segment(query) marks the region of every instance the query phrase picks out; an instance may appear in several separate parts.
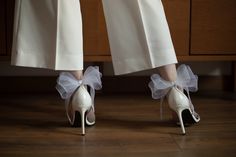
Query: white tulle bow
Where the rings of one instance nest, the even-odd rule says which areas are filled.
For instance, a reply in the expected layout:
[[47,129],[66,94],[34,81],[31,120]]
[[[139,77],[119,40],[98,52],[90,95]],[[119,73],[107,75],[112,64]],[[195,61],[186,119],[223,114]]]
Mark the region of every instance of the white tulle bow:
[[90,94],[94,102],[95,92],[95,90],[98,90],[102,88],[102,86],[101,79],[102,75],[99,71],[99,69],[96,65],[95,67],[89,66],[84,73],[82,80],[79,80],[74,77],[70,72],[62,72],[58,78],[56,88],[60,94],[62,98],[62,99],[69,100],[72,95],[78,87],[82,85],[86,85],[90,87]]
[[171,88],[171,87],[176,86],[177,86],[187,91],[189,91],[193,92],[198,90],[198,79],[197,75],[194,75],[189,66],[182,64],[184,65],[179,66],[177,70],[177,79],[175,82],[165,81],[164,78],[163,80],[159,74],[154,74],[151,76],[151,80],[152,80],[149,84],[149,86],[152,92],[152,97],[155,99],[159,99],[165,96]]
[[193,112],[194,112],[194,107],[191,101],[189,91],[194,92],[198,90],[198,76],[193,74],[193,73],[189,66],[188,66],[184,64],[180,66],[179,66],[177,70],[177,79],[175,82],[165,81],[164,78],[163,80],[159,74],[153,74],[151,77],[151,81],[149,84],[149,86],[152,92],[152,95],[153,99],[161,99],[161,110],[160,108],[161,115],[162,117],[162,103],[163,99],[172,87],[176,86],[180,88],[185,90],[187,92],[190,103],[190,106]]

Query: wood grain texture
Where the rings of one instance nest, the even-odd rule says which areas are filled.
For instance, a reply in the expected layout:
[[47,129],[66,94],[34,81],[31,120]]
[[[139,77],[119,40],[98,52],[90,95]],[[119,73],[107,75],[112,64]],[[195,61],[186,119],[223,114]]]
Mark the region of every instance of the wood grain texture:
[[190,25],[190,1],[188,0],[166,0],[162,1],[165,9],[166,15],[170,29],[174,46],[176,50],[176,54],[178,55],[185,56],[189,55],[189,45]]
[[99,0],[98,7],[98,23],[97,27],[98,31],[98,47],[97,52],[98,50],[99,54],[104,55],[110,55],[110,47],[109,43],[107,30],[105,18],[104,14],[103,9],[102,1],[100,0]]
[[236,37],[236,0],[228,0],[224,1],[220,0],[192,0],[192,31],[191,54],[220,54],[224,55],[229,54],[236,54],[236,43],[235,45]]
[[87,133],[86,136],[80,136],[80,128],[71,128],[68,123],[64,112],[64,103],[57,94],[33,94],[1,95],[0,99],[1,103],[0,108],[0,155],[6,157],[20,156],[37,157],[42,156],[46,157],[79,156],[100,157],[109,156],[119,156],[152,157],[156,156],[165,157],[189,157],[202,156],[200,157],[223,156],[234,157],[236,152],[235,148],[236,144],[236,115],[235,96],[230,93],[210,93],[203,93],[191,96],[196,109],[201,114],[201,121],[199,124],[186,128],[187,136],[180,135],[180,129],[170,120],[171,114],[165,101],[164,108],[164,121],[159,120],[159,102],[156,100],[152,100],[150,95],[97,95],[96,100],[96,108],[97,122],[95,126],[86,129]]
[[110,55],[109,45],[108,40],[105,23],[105,20],[102,7],[102,1],[100,0],[81,0],[81,6],[83,21],[83,25],[84,45],[84,54],[89,56],[92,55]]
[[98,0],[82,0],[80,1],[81,3],[82,19],[83,23],[83,36],[84,50],[84,54],[86,55],[97,54],[96,52],[97,50],[98,44],[98,38],[97,34],[98,32],[97,28],[98,20]]

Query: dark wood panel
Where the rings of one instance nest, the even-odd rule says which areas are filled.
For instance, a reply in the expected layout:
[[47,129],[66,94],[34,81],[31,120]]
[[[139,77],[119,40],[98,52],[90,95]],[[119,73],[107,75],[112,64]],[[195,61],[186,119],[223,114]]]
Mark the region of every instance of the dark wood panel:
[[11,55],[12,43],[13,33],[14,17],[14,16],[15,0],[7,0],[6,3],[7,13],[6,11],[7,15],[6,27],[7,33],[7,41],[6,39],[7,43],[7,55],[11,56],[9,55]]
[[224,0],[226,1],[218,0],[192,0],[192,31],[191,54],[236,54],[236,8],[236,0]]
[[110,55],[110,51],[109,46],[108,37],[106,29],[105,19],[102,6],[102,1],[100,0],[81,0],[81,5],[83,21],[83,25],[84,45],[84,54],[88,56],[95,55]]
[[97,52],[98,42],[98,38],[97,34],[98,30],[97,31],[98,19],[98,0],[82,0],[80,1],[81,3],[82,16],[83,24],[83,33],[84,51],[85,55],[89,55],[96,54]]
[[[17,92],[17,93],[24,92],[40,92],[42,93],[47,92],[51,92],[56,91],[55,88],[56,80],[56,76],[39,76],[35,77],[31,76],[20,76],[12,77],[2,76],[0,79],[0,88],[1,86],[0,94],[6,93]],[[142,93],[151,94],[148,85],[150,81],[150,76],[105,76],[102,78],[103,88],[100,92],[105,93]],[[234,86],[233,85],[235,81],[232,76],[199,76],[199,91],[233,91]],[[102,73],[102,68],[100,65],[100,70]]]
[[100,0],[98,4],[98,29],[97,27],[98,31],[98,47],[97,52],[98,50],[99,54],[104,55],[110,55],[110,49],[108,37],[106,25],[103,9],[102,1]]
[[177,55],[189,55],[189,43],[190,17],[190,1],[188,0],[164,0],[163,3],[165,8],[166,14],[173,40]]
[[2,55],[6,55],[6,1],[8,0],[1,0],[0,3],[0,53],[1,57]]

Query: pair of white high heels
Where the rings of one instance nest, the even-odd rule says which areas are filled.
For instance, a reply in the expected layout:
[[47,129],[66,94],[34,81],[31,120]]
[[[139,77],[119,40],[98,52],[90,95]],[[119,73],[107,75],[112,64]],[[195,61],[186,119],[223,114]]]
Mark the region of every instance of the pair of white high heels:
[[[85,135],[85,124],[90,126],[95,124],[95,120],[94,105],[95,90],[101,89],[101,76],[102,76],[97,67],[88,67],[84,74],[83,80],[77,80],[71,73],[67,72],[61,73],[58,79],[56,88],[60,93],[62,98],[66,100],[66,110],[67,116],[69,121],[72,126],[78,126],[81,124],[82,131],[82,135]],[[148,84],[152,92],[152,97],[155,99],[162,99],[166,96],[171,109],[176,112],[178,116],[180,124],[182,129],[182,133],[185,134],[184,122],[188,122],[195,123],[200,121],[200,116],[195,112],[189,95],[189,91],[197,91],[197,76],[194,75],[189,67],[185,65],[181,65],[177,70],[178,77],[176,82],[169,82],[164,80],[157,74],[152,75],[151,78],[152,81]],[[182,89],[187,91],[188,97],[183,93]],[[89,118],[88,114],[91,114],[94,118]],[[90,88],[90,94],[87,89],[88,85]]]

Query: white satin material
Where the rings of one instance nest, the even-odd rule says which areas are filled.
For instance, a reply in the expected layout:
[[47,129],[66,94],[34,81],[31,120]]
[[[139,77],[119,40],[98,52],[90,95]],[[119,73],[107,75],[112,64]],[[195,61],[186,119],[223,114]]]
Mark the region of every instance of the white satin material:
[[102,86],[101,79],[102,75],[99,71],[99,69],[96,65],[95,67],[89,66],[84,73],[82,80],[79,80],[74,77],[70,72],[62,72],[57,80],[56,90],[57,88],[57,90],[60,94],[63,100],[64,99],[67,100],[68,103],[70,99],[71,97],[78,87],[82,85],[85,85],[90,87],[90,94],[92,98],[94,105],[95,91],[96,90],[98,90],[102,88]]
[[125,74],[154,68],[169,64],[177,63],[177,60],[169,29],[164,10],[161,0],[102,0],[103,4],[104,13],[106,20],[108,34],[110,46],[115,75]]
[[167,94],[172,87],[176,86],[180,88],[185,90],[187,92],[190,103],[190,107],[194,115],[195,113],[193,104],[192,104],[190,96],[189,91],[194,92],[196,92],[198,89],[198,76],[193,74],[193,73],[189,66],[182,64],[184,65],[180,65],[177,70],[177,80],[174,82],[167,81],[161,78],[162,77],[158,74],[153,74],[151,77],[151,81],[149,84],[152,94],[152,98],[155,99],[161,99],[160,114],[162,120],[162,105],[163,99]]
[[83,69],[83,46],[82,23],[80,4],[80,0],[15,0],[15,12],[14,23],[13,40],[11,64],[13,65],[30,67],[47,68],[55,70],[79,70]]

